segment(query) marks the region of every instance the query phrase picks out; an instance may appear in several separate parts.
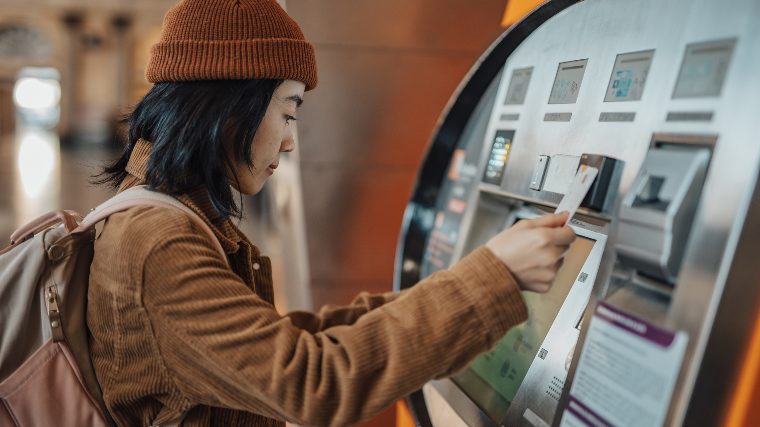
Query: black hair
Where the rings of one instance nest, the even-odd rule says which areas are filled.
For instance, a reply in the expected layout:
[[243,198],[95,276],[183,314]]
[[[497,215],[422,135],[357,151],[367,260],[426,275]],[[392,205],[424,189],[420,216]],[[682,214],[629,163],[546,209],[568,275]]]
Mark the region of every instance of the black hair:
[[[148,165],[145,180],[149,188],[175,195],[183,194],[200,187],[205,188],[213,206],[224,217],[243,215],[235,201],[228,181],[227,170],[235,172],[231,161],[240,162],[245,161],[249,168],[253,166],[251,155],[253,138],[264,116],[275,90],[284,80],[266,79],[169,82],[155,84],[133,110],[124,117],[123,121],[128,127],[126,144],[121,156],[96,176],[94,182],[118,188],[127,175],[126,166],[138,140],[143,139],[152,143],[152,152]],[[233,160],[229,157],[222,142],[224,138],[232,138]]]

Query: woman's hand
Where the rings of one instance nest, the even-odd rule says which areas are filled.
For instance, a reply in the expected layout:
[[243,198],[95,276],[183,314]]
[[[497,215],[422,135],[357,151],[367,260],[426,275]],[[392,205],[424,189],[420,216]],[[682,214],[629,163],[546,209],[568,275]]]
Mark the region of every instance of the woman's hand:
[[575,233],[570,227],[565,225],[568,215],[567,211],[562,213],[545,215],[531,220],[521,220],[512,227],[501,232],[489,240],[486,245],[498,258],[502,260],[516,278],[521,289],[537,292],[547,292],[550,288],[552,283],[561,264],[562,258],[575,238]]

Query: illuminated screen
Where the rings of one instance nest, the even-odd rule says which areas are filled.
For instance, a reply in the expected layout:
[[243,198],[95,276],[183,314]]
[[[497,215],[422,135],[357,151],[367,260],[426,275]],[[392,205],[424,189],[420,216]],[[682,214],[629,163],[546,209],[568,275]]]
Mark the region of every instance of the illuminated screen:
[[594,240],[578,236],[565,256],[564,261],[549,292],[542,294],[524,291],[523,296],[528,309],[529,317],[527,321],[510,329],[492,350],[479,356],[462,372],[451,378],[491,419],[498,423],[503,419],[543,341],[594,245]]
[[493,142],[486,169],[484,173],[483,182],[500,185],[510,153],[511,147],[515,132],[510,130],[497,130]]

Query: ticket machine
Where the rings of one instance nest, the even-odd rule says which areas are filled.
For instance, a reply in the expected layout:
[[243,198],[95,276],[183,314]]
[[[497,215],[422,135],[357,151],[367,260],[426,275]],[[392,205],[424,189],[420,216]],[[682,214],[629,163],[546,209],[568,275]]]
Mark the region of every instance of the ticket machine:
[[756,318],[760,299],[754,255],[760,247],[754,236],[760,229],[760,198],[756,189],[760,162],[760,25],[760,2],[740,0],[727,4],[705,0],[552,0],[542,5],[503,34],[480,59],[456,92],[439,122],[406,212],[397,254],[395,287],[402,290],[435,271],[447,268],[496,233],[522,219],[554,211],[580,169],[591,166],[600,170],[581,207],[570,223],[577,236],[548,294],[524,293],[530,319],[512,329],[490,350],[451,378],[429,383],[408,399],[421,426],[717,425],[731,413]]

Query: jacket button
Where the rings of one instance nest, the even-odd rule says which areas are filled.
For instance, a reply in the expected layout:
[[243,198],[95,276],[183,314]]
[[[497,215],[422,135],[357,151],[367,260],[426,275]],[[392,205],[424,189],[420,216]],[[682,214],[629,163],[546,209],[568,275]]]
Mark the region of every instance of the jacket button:
[[53,245],[48,248],[48,256],[51,261],[57,261],[64,257],[65,253],[65,251],[63,247],[58,245]]
[[253,269],[255,270],[259,270],[260,268],[260,264],[257,262],[255,262],[252,266]]

